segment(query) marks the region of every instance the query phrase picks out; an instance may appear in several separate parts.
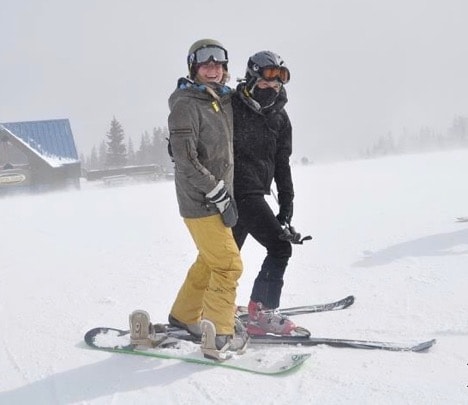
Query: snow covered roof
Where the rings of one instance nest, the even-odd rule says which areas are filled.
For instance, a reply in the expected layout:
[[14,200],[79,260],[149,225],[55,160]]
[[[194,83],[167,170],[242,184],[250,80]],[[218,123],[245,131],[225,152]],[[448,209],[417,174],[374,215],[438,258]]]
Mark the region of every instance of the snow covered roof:
[[0,123],[0,127],[4,128],[28,148],[43,159],[52,167],[58,167],[62,165],[79,162],[78,156],[70,124],[68,119],[57,119],[55,120],[32,121],[26,122]]

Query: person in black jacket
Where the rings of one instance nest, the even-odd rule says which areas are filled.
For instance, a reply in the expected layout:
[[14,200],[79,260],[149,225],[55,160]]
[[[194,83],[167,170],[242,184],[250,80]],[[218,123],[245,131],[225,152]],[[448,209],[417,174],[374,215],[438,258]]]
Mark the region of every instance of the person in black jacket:
[[[267,254],[254,283],[248,308],[249,312],[249,321],[246,329],[250,335],[263,335],[267,333],[281,335],[301,334],[305,330],[297,327],[289,318],[274,310],[279,307],[284,275],[292,250],[289,230],[293,212],[294,189],[289,159],[292,152],[292,129],[290,120],[284,107],[288,99],[284,87],[290,78],[290,73],[280,56],[270,51],[261,51],[249,58],[245,78],[240,82],[232,99],[234,123],[234,196],[237,204],[239,217],[237,224],[232,231],[240,250],[249,234],[266,248]],[[278,194],[279,212],[276,216],[264,197],[269,194],[274,179]]]

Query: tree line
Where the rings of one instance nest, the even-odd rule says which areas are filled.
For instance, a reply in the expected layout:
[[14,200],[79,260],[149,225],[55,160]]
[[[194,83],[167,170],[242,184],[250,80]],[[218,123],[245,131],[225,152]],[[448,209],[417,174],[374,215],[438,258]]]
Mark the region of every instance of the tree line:
[[[130,166],[139,166],[156,164],[165,172],[172,172],[173,165],[167,151],[169,134],[167,128],[159,127],[153,128],[152,132],[145,131],[140,137],[136,148],[132,137],[126,137],[122,126],[118,120],[114,117],[111,122],[109,131],[98,147],[94,146],[89,156],[81,155],[82,167],[86,170],[98,170]],[[374,143],[360,153],[360,158],[368,158],[398,154],[458,148],[468,148],[468,116],[457,115],[453,119],[452,123],[445,132],[433,129],[427,126],[421,127],[417,133],[411,133],[405,129],[400,137],[396,137],[390,132],[378,137]],[[306,156],[299,161],[304,165],[312,163]]]
[[407,130],[403,130],[403,134],[397,138],[390,132],[377,138],[376,142],[371,146],[361,153],[362,157],[368,158],[381,156],[417,152],[421,152],[468,147],[468,116],[457,115],[453,119],[452,123],[445,132],[433,129],[427,126],[421,127],[417,133],[411,133]]
[[112,168],[117,168],[129,166],[138,166],[154,164],[160,166],[163,171],[170,171],[172,168],[172,163],[168,153],[168,140],[169,134],[167,128],[157,127],[153,128],[152,132],[145,131],[139,138],[137,147],[135,147],[134,141],[131,137],[127,137],[121,124],[114,116],[110,123],[110,127],[105,137],[99,145],[93,147],[89,156],[81,155],[82,167],[86,170],[100,170]]

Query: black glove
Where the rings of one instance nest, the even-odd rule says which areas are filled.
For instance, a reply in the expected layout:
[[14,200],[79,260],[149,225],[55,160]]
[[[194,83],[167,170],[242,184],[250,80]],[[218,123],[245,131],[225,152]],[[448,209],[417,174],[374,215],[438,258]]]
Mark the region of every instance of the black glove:
[[168,143],[167,144],[167,148],[168,154],[172,162],[174,162],[174,160],[172,148],[170,141],[169,137],[168,139],[167,137],[166,139]]
[[283,232],[279,235],[279,239],[286,241],[288,241],[293,244],[303,244],[303,242],[307,240],[311,240],[313,238],[309,235],[305,236],[306,237],[301,237],[301,233],[297,232],[296,231],[294,227],[289,224],[286,224],[283,228]]
[[224,185],[224,181],[220,180],[216,187],[206,195],[209,202],[215,204],[220,213],[222,217],[223,222],[226,227],[233,227],[237,223],[238,215],[237,207],[234,199],[230,195]]
[[284,203],[280,204],[279,211],[278,215],[276,217],[282,226],[283,225],[290,224],[292,219],[293,213],[293,203],[292,201],[288,203]]

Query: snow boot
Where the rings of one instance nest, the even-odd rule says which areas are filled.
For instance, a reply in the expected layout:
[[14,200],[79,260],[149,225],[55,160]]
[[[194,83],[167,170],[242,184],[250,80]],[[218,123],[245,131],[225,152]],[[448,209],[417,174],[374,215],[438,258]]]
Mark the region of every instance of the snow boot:
[[168,321],[170,325],[178,328],[183,329],[190,333],[192,335],[198,338],[201,338],[202,334],[200,323],[188,324],[182,322],[178,320],[170,314],[169,313],[168,320]]
[[235,331],[234,335],[217,335],[215,325],[210,320],[202,320],[201,325],[202,335],[201,350],[205,358],[208,358],[220,361],[226,360],[232,357],[233,353],[242,354],[245,352],[249,339],[249,337],[240,321],[236,320]]
[[288,317],[282,314],[277,310],[271,309],[264,307],[262,303],[251,300],[248,306],[248,310],[249,316],[247,326],[247,331],[249,335],[256,336],[272,335],[283,336],[310,336],[310,332],[306,329],[295,325]]

